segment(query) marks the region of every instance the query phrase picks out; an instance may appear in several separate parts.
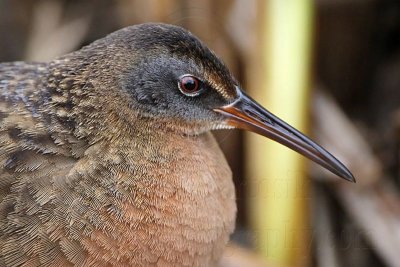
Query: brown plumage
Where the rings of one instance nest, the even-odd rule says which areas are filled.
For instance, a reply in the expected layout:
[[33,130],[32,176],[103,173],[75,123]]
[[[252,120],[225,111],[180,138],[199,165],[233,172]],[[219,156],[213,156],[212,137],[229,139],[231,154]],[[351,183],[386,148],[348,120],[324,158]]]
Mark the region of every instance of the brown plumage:
[[[197,136],[185,135],[177,129],[186,126],[167,121],[153,121],[152,116],[141,117],[138,110],[132,110],[128,92],[123,92],[116,86],[125,80],[116,81],[123,72],[134,64],[136,55],[129,55],[131,47],[125,47],[128,41],[118,42],[121,38],[133,38],[146,28],[157,30],[168,30],[167,26],[157,25],[128,28],[95,43],[88,47],[47,64],[7,63],[0,65],[0,190],[0,266],[129,266],[166,265],[205,266],[213,264],[219,258],[233,228],[235,216],[235,199],[230,170],[212,135],[208,133]],[[183,30],[171,27],[170,33],[186,34]]]
[[[238,88],[237,84],[221,61],[195,37],[179,27],[160,24],[143,24],[122,29],[80,50],[48,63],[27,63],[21,62],[0,64],[0,266],[212,266],[216,264],[234,227],[236,209],[234,189],[229,168],[218,146],[209,130],[240,125],[227,115],[244,95]],[[322,158],[340,175],[347,177],[331,158]],[[181,84],[186,73],[191,75],[188,84]],[[259,112],[245,115],[260,118]],[[195,91],[188,93],[185,86]],[[290,130],[291,135],[299,134]]]

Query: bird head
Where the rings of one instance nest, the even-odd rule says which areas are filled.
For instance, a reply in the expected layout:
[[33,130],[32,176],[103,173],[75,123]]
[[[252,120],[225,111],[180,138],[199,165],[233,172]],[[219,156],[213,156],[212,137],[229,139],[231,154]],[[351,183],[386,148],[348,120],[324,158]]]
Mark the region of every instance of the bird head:
[[354,182],[354,178],[347,168],[326,150],[286,123],[275,116],[256,102],[243,91],[239,84],[219,58],[197,38],[189,32],[177,26],[150,23],[133,26],[118,31],[108,36],[101,42],[109,47],[120,46],[125,53],[120,54],[120,61],[124,60],[129,63],[119,65],[126,66],[117,74],[119,86],[129,97],[132,108],[140,111],[141,116],[158,121],[167,121],[167,127],[187,135],[197,135],[209,130],[225,128],[242,128],[259,134],[274,140],[300,153],[341,177]]

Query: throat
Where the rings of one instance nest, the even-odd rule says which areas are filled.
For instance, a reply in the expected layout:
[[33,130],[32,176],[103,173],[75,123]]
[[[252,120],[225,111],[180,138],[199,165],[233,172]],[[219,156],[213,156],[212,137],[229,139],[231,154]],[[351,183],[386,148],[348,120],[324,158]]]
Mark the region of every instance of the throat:
[[[112,178],[121,190],[122,197],[114,198],[105,212],[111,212],[108,220],[113,231],[107,234],[97,229],[92,236],[92,240],[85,245],[90,247],[91,242],[95,242],[97,247],[99,242],[116,243],[121,251],[115,251],[116,257],[127,260],[130,264],[146,266],[155,262],[164,262],[168,266],[175,266],[179,263],[189,266],[211,266],[219,259],[233,229],[236,211],[234,190],[230,170],[223,155],[213,137],[209,132],[195,137],[164,136],[164,138],[155,140],[147,136],[138,136],[124,146],[114,144],[109,146],[106,152],[108,164],[114,162],[112,169],[113,177],[107,178],[109,183]],[[121,255],[130,256],[125,258]],[[135,262],[131,261],[134,257]]]

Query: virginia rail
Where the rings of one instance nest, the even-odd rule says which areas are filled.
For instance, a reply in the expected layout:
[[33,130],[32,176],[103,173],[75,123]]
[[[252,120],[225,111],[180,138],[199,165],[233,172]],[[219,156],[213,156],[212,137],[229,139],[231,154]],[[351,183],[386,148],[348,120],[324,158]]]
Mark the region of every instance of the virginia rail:
[[143,24],[122,29],[79,50],[47,63],[33,63],[19,62],[0,64],[0,266],[213,266],[219,259],[234,227],[236,209],[234,189],[229,168],[210,130],[226,128],[243,128],[264,135],[289,147],[311,159],[341,177],[354,182],[353,176],[339,161],[318,145],[259,105],[242,91],[237,82],[216,55],[190,33],[179,27],[161,24]]

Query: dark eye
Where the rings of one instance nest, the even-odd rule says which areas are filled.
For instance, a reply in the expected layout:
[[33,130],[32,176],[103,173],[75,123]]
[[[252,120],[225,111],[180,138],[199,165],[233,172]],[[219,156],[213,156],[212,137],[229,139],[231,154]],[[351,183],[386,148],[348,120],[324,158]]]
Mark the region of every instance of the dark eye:
[[179,78],[178,86],[181,92],[186,95],[189,96],[195,96],[199,94],[201,90],[201,81],[197,78],[193,76],[189,75],[184,75]]

